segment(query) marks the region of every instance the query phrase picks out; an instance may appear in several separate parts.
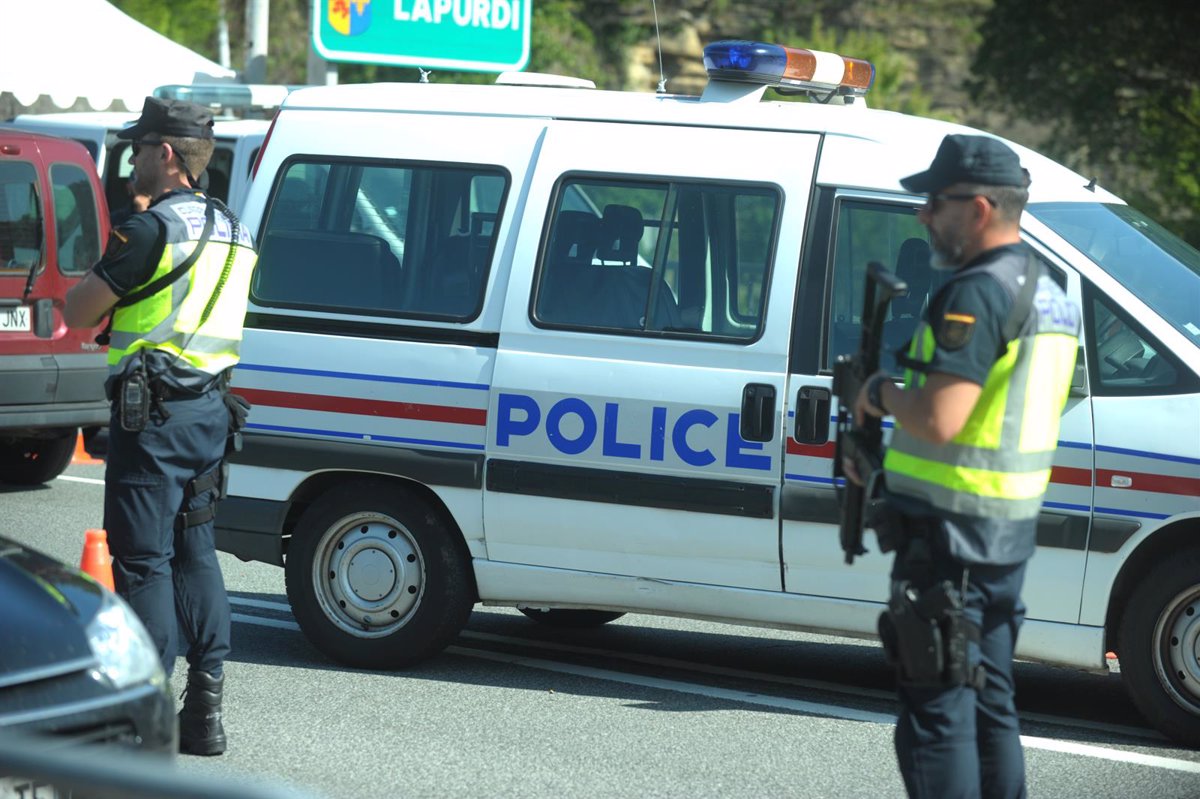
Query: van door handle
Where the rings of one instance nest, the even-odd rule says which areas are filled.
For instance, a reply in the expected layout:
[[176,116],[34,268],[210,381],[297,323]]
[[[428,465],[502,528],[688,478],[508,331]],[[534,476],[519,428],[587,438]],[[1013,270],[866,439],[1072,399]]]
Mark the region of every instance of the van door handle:
[[794,439],[799,443],[813,445],[825,444],[829,439],[829,423],[831,411],[831,391],[826,388],[811,386],[804,386],[799,389],[796,406],[794,425]]
[[751,442],[766,442],[773,439],[776,398],[776,391],[774,385],[764,384],[748,384],[743,391],[739,430],[742,439]]

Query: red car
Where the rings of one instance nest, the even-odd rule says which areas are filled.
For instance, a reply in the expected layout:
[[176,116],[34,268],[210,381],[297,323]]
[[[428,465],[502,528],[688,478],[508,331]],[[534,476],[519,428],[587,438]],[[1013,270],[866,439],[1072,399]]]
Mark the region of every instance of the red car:
[[103,388],[106,373],[105,350],[93,341],[99,330],[70,330],[61,317],[66,293],[97,262],[109,233],[108,209],[92,157],[82,145],[65,139],[0,127],[0,482],[28,485],[52,480],[69,464],[81,428],[106,425],[110,415]]

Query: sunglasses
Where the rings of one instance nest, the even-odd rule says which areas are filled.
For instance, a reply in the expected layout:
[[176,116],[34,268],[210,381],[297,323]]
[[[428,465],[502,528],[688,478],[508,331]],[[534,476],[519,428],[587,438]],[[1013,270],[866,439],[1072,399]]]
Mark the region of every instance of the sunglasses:
[[134,140],[131,145],[132,154],[134,157],[138,156],[143,146],[158,146],[164,143],[162,140],[140,140]]
[[970,201],[977,197],[983,197],[991,206],[995,207],[995,201],[987,195],[979,194],[951,193],[929,194],[922,209],[934,214],[939,208],[942,202],[955,201]]

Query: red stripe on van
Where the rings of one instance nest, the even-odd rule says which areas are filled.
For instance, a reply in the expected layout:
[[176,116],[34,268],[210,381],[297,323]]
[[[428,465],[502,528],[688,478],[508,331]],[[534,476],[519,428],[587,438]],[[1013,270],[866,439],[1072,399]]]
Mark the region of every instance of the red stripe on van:
[[1092,473],[1090,469],[1082,468],[1058,466],[1053,466],[1051,471],[1050,482],[1058,484],[1088,487],[1092,486]]
[[236,387],[235,393],[242,395],[253,405],[392,418],[399,418],[482,426],[486,425],[486,409],[467,408],[358,398],[308,394]]
[[793,438],[788,438],[786,445],[787,454],[808,457],[812,457],[833,459],[835,451],[835,443],[831,441],[820,445],[807,445],[798,443]]

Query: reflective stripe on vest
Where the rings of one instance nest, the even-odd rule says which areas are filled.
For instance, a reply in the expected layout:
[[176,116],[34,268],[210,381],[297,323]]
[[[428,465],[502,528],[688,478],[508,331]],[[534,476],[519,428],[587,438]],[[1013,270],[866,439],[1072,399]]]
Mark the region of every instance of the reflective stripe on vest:
[[[250,279],[257,259],[247,235],[240,236],[233,263],[207,319],[201,324],[202,313],[217,290],[230,249],[231,226],[218,211],[211,238],[186,276],[135,304],[115,310],[108,356],[109,374],[122,374],[130,357],[144,349],[160,350],[173,356],[178,367],[171,371],[192,373],[200,386],[238,361]],[[152,275],[134,290],[144,287],[182,263],[196,247],[200,232],[195,219],[203,220],[204,202],[192,194],[165,199],[147,212],[156,214],[167,231],[163,253]]]
[[[906,433],[898,424],[884,461],[888,490],[924,499],[936,508],[967,515],[1020,520],[1036,516],[1049,480],[1061,413],[1069,388],[1077,350],[1077,337],[1057,330],[1041,332],[1035,330],[1009,343],[1004,354],[992,365],[976,404],[962,430],[946,445],[933,444]],[[910,357],[925,364],[931,360],[935,345],[934,335],[928,323],[923,320],[910,345]],[[916,387],[924,384],[926,375],[907,371],[907,385]]]

